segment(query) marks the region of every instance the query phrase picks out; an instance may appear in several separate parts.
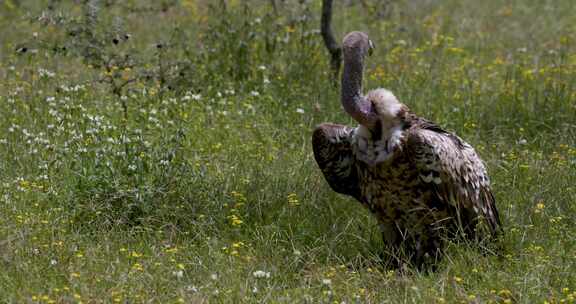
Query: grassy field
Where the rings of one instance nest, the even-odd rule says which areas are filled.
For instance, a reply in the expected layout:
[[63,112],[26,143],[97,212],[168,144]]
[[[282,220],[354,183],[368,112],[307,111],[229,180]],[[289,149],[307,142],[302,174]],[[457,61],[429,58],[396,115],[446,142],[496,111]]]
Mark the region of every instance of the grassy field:
[[335,1],[334,30],[338,39],[351,30],[367,31],[377,48],[368,62],[366,88],[388,87],[415,112],[453,130],[476,148],[488,165],[505,232],[499,255],[484,255],[475,247],[453,243],[435,273],[399,272],[384,268],[378,258],[382,244],[374,219],[355,200],[331,192],[313,160],[310,139],[314,126],[325,121],[353,124],[340,108],[338,90],[331,85],[328,54],[319,36],[320,1],[86,1],[0,1],[0,301],[11,303],[227,303],[250,302],[281,303],[574,303],[576,298],[576,31],[576,8],[572,0],[392,1],[385,9],[382,1]]

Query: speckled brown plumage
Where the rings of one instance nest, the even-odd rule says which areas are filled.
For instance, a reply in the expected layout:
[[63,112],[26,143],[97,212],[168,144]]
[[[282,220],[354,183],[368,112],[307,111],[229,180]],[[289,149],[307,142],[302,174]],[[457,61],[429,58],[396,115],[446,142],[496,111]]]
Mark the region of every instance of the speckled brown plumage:
[[[342,103],[365,103],[357,105],[344,105],[345,110],[361,124],[356,128],[326,123],[315,128],[312,141],[315,158],[328,183],[334,191],[354,197],[372,212],[378,220],[386,246],[394,253],[402,252],[410,261],[419,266],[440,256],[443,240],[458,237],[476,239],[494,235],[499,231],[500,222],[485,165],[472,147],[457,136],[414,114],[391,93],[383,89],[377,89],[363,96],[358,92],[343,92]],[[355,53],[352,61],[346,61],[346,39],[354,41],[353,48],[367,44],[365,34],[350,38],[353,33],[344,39],[345,71],[347,65],[362,63],[356,56],[363,60],[364,52]],[[355,86],[359,92],[358,75],[353,75],[353,84],[347,83],[346,74],[343,78],[343,87]]]

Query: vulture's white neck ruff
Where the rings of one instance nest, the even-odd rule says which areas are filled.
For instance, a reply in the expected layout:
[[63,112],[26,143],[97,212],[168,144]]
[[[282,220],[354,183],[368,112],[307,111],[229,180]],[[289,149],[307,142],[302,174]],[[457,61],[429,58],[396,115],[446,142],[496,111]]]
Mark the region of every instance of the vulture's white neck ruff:
[[393,119],[397,117],[402,107],[402,105],[398,100],[394,94],[386,89],[380,88],[368,92],[365,98],[373,104],[378,116],[384,121]]
[[384,162],[391,158],[397,150],[404,135],[402,129],[402,121],[398,116],[402,109],[402,105],[392,93],[385,89],[378,89],[370,91],[365,97],[368,101],[372,103],[379,119],[380,124],[376,126],[381,128],[381,132],[375,132],[361,125],[356,128],[354,136],[354,149],[358,159],[371,166],[374,166]]

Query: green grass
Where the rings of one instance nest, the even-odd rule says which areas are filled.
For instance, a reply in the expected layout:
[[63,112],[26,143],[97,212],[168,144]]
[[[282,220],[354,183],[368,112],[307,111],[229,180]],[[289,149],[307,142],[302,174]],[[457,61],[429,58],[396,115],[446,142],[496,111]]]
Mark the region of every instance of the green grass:
[[[338,37],[351,30],[367,31],[377,48],[368,65],[366,88],[387,87],[414,111],[454,131],[474,146],[487,163],[504,228],[500,255],[484,255],[476,247],[452,243],[435,273],[398,273],[382,267],[378,258],[382,244],[373,218],[353,199],[335,194],[325,182],[312,157],[310,134],[315,125],[326,121],[353,124],[340,107],[337,88],[331,87],[328,55],[318,34],[320,1],[287,1],[274,13],[269,1],[229,1],[225,10],[211,1],[100,3],[91,24],[80,4],[54,2],[50,12],[47,1],[0,1],[0,300],[15,303],[173,302],[372,303],[575,303],[576,293],[576,10],[571,0],[541,1],[395,1],[385,19],[378,16],[376,1],[366,1],[373,9],[335,2],[334,27]],[[134,79],[119,89],[118,84],[127,79]]]

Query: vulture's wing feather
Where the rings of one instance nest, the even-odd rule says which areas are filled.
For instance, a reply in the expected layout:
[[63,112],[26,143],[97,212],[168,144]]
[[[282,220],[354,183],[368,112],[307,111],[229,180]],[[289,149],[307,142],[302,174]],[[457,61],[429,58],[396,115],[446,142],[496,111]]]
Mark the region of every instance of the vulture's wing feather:
[[353,129],[349,127],[341,125],[325,123],[320,125],[313,131],[312,142],[315,159],[328,183],[334,191],[351,196],[360,200],[360,190],[359,186],[358,175],[354,165],[355,160],[352,149],[351,141]]
[[423,121],[419,128],[410,128],[407,133],[407,152],[411,157],[413,162],[419,171],[419,177],[431,186],[440,203],[449,204],[457,211],[455,215],[462,228],[472,236],[480,219],[484,218],[491,233],[495,233],[499,230],[500,222],[495,203],[490,187],[490,181],[484,164],[471,146],[452,133],[447,132],[427,121]]

